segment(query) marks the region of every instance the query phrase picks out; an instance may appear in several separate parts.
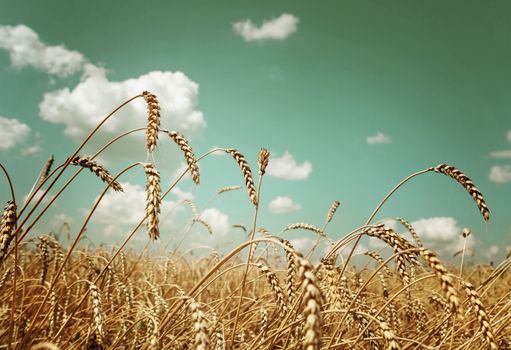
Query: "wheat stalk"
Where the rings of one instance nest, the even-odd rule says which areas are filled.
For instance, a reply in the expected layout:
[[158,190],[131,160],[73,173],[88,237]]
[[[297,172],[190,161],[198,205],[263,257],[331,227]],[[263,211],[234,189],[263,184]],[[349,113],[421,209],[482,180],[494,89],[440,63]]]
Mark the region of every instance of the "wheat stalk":
[[445,164],[439,164],[438,166],[430,168],[430,170],[447,175],[455,180],[464,187],[472,197],[476,203],[485,221],[490,221],[490,211],[487,205],[483,195],[478,189],[470,178],[464,173],[460,170],[453,166]]
[[148,163],[143,164],[146,176],[146,208],[145,210],[147,218],[148,224],[147,222],[148,233],[151,240],[156,240],[159,236],[159,217],[161,200],[160,191],[160,178],[159,174],[152,164]]
[[251,171],[250,167],[243,154],[242,154],[235,149],[229,149],[225,151],[230,154],[236,161],[240,167],[242,171],[244,177],[245,183],[251,202],[256,206],[258,205],[258,198],[257,193]]
[[295,254],[298,261],[299,269],[299,277],[301,280],[301,284],[303,291],[302,306],[303,304],[303,314],[305,317],[305,323],[303,329],[304,333],[303,348],[305,350],[318,350],[321,348],[322,326],[322,309],[324,302],[324,298],[319,286],[317,278],[313,271],[314,267],[304,258],[298,253]]
[[463,284],[472,304],[475,309],[480,326],[481,333],[483,334],[486,342],[491,350],[495,350],[499,349],[498,345],[496,344],[494,334],[490,322],[488,315],[479,295],[474,287],[471,283],[467,282],[463,282]]
[[340,205],[340,201],[339,200],[335,200],[332,204],[327,214],[325,224],[329,224],[337,210]]
[[92,305],[92,309],[93,313],[92,313],[94,328],[95,340],[96,344],[100,346],[103,344],[104,338],[103,319],[104,319],[101,301],[101,296],[98,287],[94,283],[90,283],[90,298]]
[[17,218],[16,209],[16,205],[14,201],[8,201],[4,209],[2,216],[0,227],[0,266],[2,266],[5,258],[7,255],[9,246],[11,242],[15,235],[15,227]]
[[241,189],[241,186],[237,185],[235,186],[230,186],[222,187],[218,192],[218,194],[221,194],[227,192]]
[[306,230],[311,231],[323,237],[327,237],[326,236],[323,231],[323,230],[311,224],[300,222],[296,223],[295,223],[287,225],[284,231],[298,229],[302,229]]
[[188,167],[191,173],[192,180],[196,185],[200,185],[200,175],[198,163],[196,158],[191,147],[190,147],[188,142],[182,135],[175,131],[170,131],[168,134],[173,141],[178,145],[184,154],[185,159],[188,165]]
[[194,338],[196,350],[205,350],[208,348],[209,338],[207,332],[207,324],[206,319],[204,313],[200,307],[200,306],[195,300],[191,299],[189,306],[192,313],[192,319],[194,323],[195,339]]
[[266,168],[268,164],[269,160],[270,154],[265,148],[261,148],[260,152],[259,153],[258,163],[259,167],[259,175],[262,176],[265,174]]
[[259,263],[258,262],[257,266],[261,272],[266,276],[271,288],[274,293],[277,305],[279,309],[279,313],[281,317],[284,317],[288,310],[287,302],[281,286],[279,281],[277,277],[273,271],[266,265]]
[[87,157],[81,157],[77,155],[70,160],[70,164],[80,166],[89,170],[97,175],[101,180],[109,185],[113,189],[118,192],[122,192],[123,190],[122,186],[116,181],[114,179],[104,167],[99,164],[94,160]]
[[445,294],[450,306],[453,313],[456,313],[460,311],[460,302],[457,290],[454,286],[452,279],[448,274],[447,270],[442,264],[434,252],[424,248],[419,248],[419,252],[429,266],[441,281],[441,287]]
[[157,145],[158,135],[160,123],[160,108],[157,96],[145,90],[142,94],[147,104],[148,114],[146,133],[146,146],[149,152],[153,152]]

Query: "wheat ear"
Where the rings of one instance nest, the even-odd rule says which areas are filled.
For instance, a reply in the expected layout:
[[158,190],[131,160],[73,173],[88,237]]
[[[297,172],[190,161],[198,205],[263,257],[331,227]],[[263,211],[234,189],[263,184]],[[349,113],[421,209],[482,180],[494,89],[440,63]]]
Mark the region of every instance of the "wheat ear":
[[279,309],[279,313],[281,317],[284,317],[288,310],[287,302],[281,286],[279,281],[277,277],[273,271],[267,266],[260,263],[258,263],[257,266],[261,272],[266,276],[269,283],[274,293],[277,305]]
[[194,323],[195,339],[194,338],[196,350],[205,350],[208,348],[209,338],[207,332],[207,324],[204,312],[201,310],[200,305],[194,300],[192,298],[189,306],[192,313],[192,319]]
[[270,154],[265,148],[261,148],[260,152],[259,153],[258,163],[259,167],[259,175],[262,176],[265,174],[267,165],[268,165]]
[[158,135],[160,123],[160,108],[157,96],[145,90],[142,94],[147,104],[148,114],[147,126],[146,133],[146,146],[149,152],[153,152],[157,145]]
[[437,166],[430,168],[430,170],[447,175],[455,180],[464,187],[472,197],[476,203],[485,221],[490,221],[490,211],[487,205],[483,195],[478,189],[470,178],[464,173],[460,170],[453,166],[445,164],[441,164]]
[[321,348],[322,326],[322,309],[324,302],[324,298],[319,286],[317,278],[313,271],[314,269],[310,262],[297,253],[296,257],[298,261],[299,269],[299,276],[302,282],[303,294],[302,304],[303,306],[303,313],[305,317],[303,349],[306,350],[318,350]]
[[336,200],[332,203],[332,204],[327,214],[325,224],[328,224],[332,219],[337,210],[340,205],[340,201]]
[[122,192],[123,190],[121,185],[116,181],[114,179],[104,167],[99,164],[95,161],[87,157],[81,157],[77,155],[71,159],[70,164],[80,166],[89,170],[94,173],[104,182],[110,185],[115,191]]
[[170,138],[178,145],[184,154],[185,159],[188,165],[188,167],[191,173],[192,180],[196,185],[200,185],[200,174],[197,160],[195,156],[191,147],[190,147],[188,142],[182,135],[175,131],[170,131],[169,134]]
[[460,310],[460,302],[457,290],[454,286],[452,279],[448,274],[447,270],[442,264],[434,252],[424,248],[419,248],[419,252],[426,262],[433,271],[440,279],[441,283],[441,287],[444,292],[449,303],[452,311],[454,314]]
[[480,324],[480,329],[484,337],[486,342],[489,346],[491,350],[495,350],[499,349],[498,345],[496,344],[495,339],[487,312],[476,290],[472,284],[468,282],[463,282],[466,291],[470,298],[470,300],[476,311],[478,320]]
[[94,329],[96,340],[97,345],[102,346],[104,338],[103,319],[103,313],[101,301],[101,296],[98,288],[95,284],[91,283],[90,286],[90,297],[92,305],[93,313],[93,317]]
[[306,230],[311,231],[323,237],[326,237],[322,229],[319,228],[311,224],[300,222],[296,223],[295,223],[287,225],[284,231],[298,229],[302,229]]
[[148,233],[151,240],[156,240],[159,236],[159,217],[161,200],[160,193],[160,177],[158,172],[151,163],[148,163],[143,164],[146,176],[146,190],[147,194],[146,201],[146,210]]
[[16,220],[17,220],[16,205],[14,201],[8,201],[4,209],[1,221],[0,232],[0,266],[2,266],[4,259],[8,252],[9,245],[14,237]]
[[258,199],[257,192],[255,187],[251,169],[243,154],[242,154],[235,149],[229,149],[225,151],[227,152],[234,158],[240,167],[242,171],[244,178],[246,187],[251,201],[254,205],[258,206]]

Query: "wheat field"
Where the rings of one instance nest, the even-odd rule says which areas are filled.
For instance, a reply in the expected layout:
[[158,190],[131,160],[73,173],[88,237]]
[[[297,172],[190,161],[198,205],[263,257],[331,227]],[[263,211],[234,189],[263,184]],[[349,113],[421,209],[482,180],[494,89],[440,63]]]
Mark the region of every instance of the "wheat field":
[[[236,148],[214,149],[197,158],[187,140],[180,132],[161,129],[158,97],[145,91],[115,108],[67,159],[56,165],[50,156],[24,203],[16,202],[12,181],[16,177],[0,164],[12,191],[2,215],[0,238],[0,349],[306,349],[511,349],[511,342],[509,257],[498,266],[464,265],[465,250],[460,251],[461,265],[443,263],[434,251],[423,245],[413,226],[404,218],[394,219],[410,234],[411,240],[382,223],[372,221],[389,197],[412,179],[426,173],[437,173],[464,187],[485,220],[490,221],[490,210],[482,193],[464,172],[451,165],[441,164],[411,174],[389,192],[361,226],[335,240],[330,239],[328,227],[340,205],[340,201],[334,201],[320,226],[303,222],[291,223],[282,230],[307,230],[330,248],[317,260],[318,251],[299,251],[278,232],[269,232],[257,222],[261,186],[271,154],[265,149],[260,150],[257,167],[252,168],[242,153]],[[249,201],[255,210],[251,226],[235,225],[247,233],[246,241],[224,255],[216,252],[204,257],[186,256],[175,251],[159,251],[150,254],[125,248],[135,233],[146,229],[149,244],[160,237],[160,204],[188,171],[195,185],[200,183],[199,161],[215,152],[224,152],[239,167]],[[122,245],[108,250],[104,248],[86,249],[79,245],[98,204],[108,191],[124,191],[117,178],[135,168],[143,169],[146,180],[145,216]],[[153,163],[137,162],[113,176],[95,158],[119,139],[140,131],[145,132],[147,152],[152,153],[160,142],[173,141],[183,154],[188,169],[168,188],[161,188],[159,171]],[[46,211],[84,169],[106,184],[83,224],[76,232],[66,232],[72,237],[70,245],[64,245],[57,234],[31,235],[32,229],[44,220]],[[130,131],[117,137],[89,157],[79,154],[91,136],[121,108],[137,98],[144,98],[148,109],[146,127]],[[354,250],[362,237],[374,237],[385,244],[384,252],[366,251],[354,264]],[[194,213],[192,220],[211,231],[210,225],[199,216],[193,202],[186,201]],[[75,173],[66,179],[63,171],[72,167]],[[461,239],[467,239],[471,232],[464,229]],[[225,187],[218,194],[240,188]]]

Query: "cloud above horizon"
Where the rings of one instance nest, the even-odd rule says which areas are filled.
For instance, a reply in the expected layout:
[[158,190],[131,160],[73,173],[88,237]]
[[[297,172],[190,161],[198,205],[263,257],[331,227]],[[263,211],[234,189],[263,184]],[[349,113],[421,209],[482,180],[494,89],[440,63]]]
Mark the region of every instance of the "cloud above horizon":
[[302,208],[300,204],[296,203],[290,198],[286,196],[277,196],[277,197],[270,201],[269,205],[268,205],[270,212],[274,213],[275,214],[283,214],[299,210]]
[[497,165],[491,167],[489,177],[490,181],[500,184],[511,182],[511,166],[509,165]]
[[29,126],[21,122],[17,119],[12,118],[8,118],[0,116],[0,150],[8,150],[20,144],[24,143],[29,135],[31,130]]
[[288,180],[302,180],[307,179],[310,175],[312,171],[312,165],[309,161],[305,161],[301,164],[297,163],[292,154],[287,151],[280,157],[270,157],[269,162],[267,169],[267,173],[271,176]]
[[61,78],[69,76],[83,70],[87,62],[83,54],[77,51],[69,50],[63,45],[48,45],[41,41],[38,34],[30,28],[24,25],[8,26],[2,25],[0,28],[0,48],[8,51],[11,62],[14,67],[20,69],[26,66],[30,66],[36,69]]
[[243,37],[245,41],[249,42],[251,41],[274,40],[283,40],[287,38],[296,31],[299,20],[296,16],[284,12],[281,16],[264,21],[261,26],[257,26],[249,19],[233,23],[233,27],[236,33]]
[[392,142],[391,138],[387,135],[381,132],[377,132],[376,134],[372,136],[368,136],[366,139],[366,142],[370,145],[384,144],[388,144]]

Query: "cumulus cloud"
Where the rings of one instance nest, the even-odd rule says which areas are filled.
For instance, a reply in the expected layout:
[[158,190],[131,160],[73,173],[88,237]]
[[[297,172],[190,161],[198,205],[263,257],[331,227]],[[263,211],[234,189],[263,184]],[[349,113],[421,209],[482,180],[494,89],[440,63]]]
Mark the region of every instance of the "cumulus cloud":
[[[451,254],[462,249],[464,245],[464,241],[461,234],[462,228],[460,228],[456,220],[451,217],[434,217],[421,219],[411,222],[419,236],[424,242],[426,246],[429,246],[444,253]],[[466,249],[472,249],[475,244],[474,235],[470,235],[466,240]]]
[[[73,89],[66,88],[44,94],[44,100],[39,105],[40,116],[48,122],[65,125],[64,134],[76,142],[80,141],[118,104],[140,93],[144,90],[148,90],[157,95],[160,103],[162,120],[162,127],[177,130],[189,137],[201,132],[206,125],[202,112],[196,110],[198,94],[198,85],[181,72],[153,71],[138,77],[117,82],[108,80],[104,70],[94,70]],[[146,120],[146,105],[144,100],[140,98],[123,108],[117,113],[103,126],[95,137],[95,145],[105,143],[124,131],[145,126]],[[116,152],[110,151],[108,160],[116,160],[120,158],[130,158],[142,159],[146,153],[144,149],[144,141],[145,133],[130,134],[129,141],[121,142],[122,147],[118,147]],[[160,144],[170,144],[170,142],[160,142]]]
[[305,161],[301,164],[298,164],[292,155],[288,151],[284,151],[286,152],[280,157],[270,157],[269,163],[267,169],[267,173],[272,176],[288,180],[303,180],[309,177],[312,171],[312,165],[309,161]]
[[264,21],[262,25],[258,27],[249,19],[237,22],[232,25],[236,33],[243,37],[245,41],[276,40],[284,40],[297,30],[299,20],[295,15],[285,13],[277,18],[274,18],[270,20]]
[[491,153],[490,154],[491,157],[505,159],[511,159],[511,150],[498,150],[500,151],[495,151]]
[[229,219],[227,215],[223,213],[219,210],[215,208],[208,208],[203,211],[200,215],[201,219],[207,222],[211,227],[214,235],[224,236],[228,233],[230,228]]
[[301,205],[299,204],[294,202],[291,198],[284,196],[279,196],[275,198],[269,203],[269,209],[272,213],[279,214],[290,213],[288,212],[296,211],[301,209]]
[[40,40],[38,34],[28,27],[24,25],[18,25],[14,26],[0,26],[0,48],[7,50],[9,54],[11,62],[14,67],[21,68],[26,66],[30,66],[54,76],[65,77],[73,74],[82,71],[87,61],[83,55],[79,52],[66,49],[63,45],[48,46]]
[[511,166],[507,165],[499,166],[501,165],[497,165],[492,167],[491,166],[489,177],[489,179],[493,182],[501,184],[511,182]]
[[310,250],[314,245],[316,241],[315,239],[311,239],[310,237],[303,237],[301,238],[297,238],[291,239],[289,240],[294,249],[303,254],[308,253]]
[[366,142],[370,145],[383,144],[387,144],[391,143],[391,138],[387,135],[381,132],[377,132],[377,134],[366,138]]
[[[146,191],[144,187],[140,185],[127,182],[121,182],[124,192],[122,193],[108,191],[99,204],[93,216],[93,222],[104,226],[104,231],[106,235],[116,236],[126,233],[128,229],[132,229],[144,217],[146,197]],[[172,228],[174,224],[174,218],[177,213],[176,206],[176,202],[169,200],[163,200],[161,206],[161,231],[165,228]],[[177,194],[179,198],[183,192],[178,191]],[[88,208],[83,211],[88,212]]]
[[23,123],[16,119],[12,119],[0,116],[0,150],[7,150],[12,148],[19,144],[24,143],[30,132],[29,126]]
[[508,142],[510,142],[511,144],[511,129],[507,134],[507,138]]

